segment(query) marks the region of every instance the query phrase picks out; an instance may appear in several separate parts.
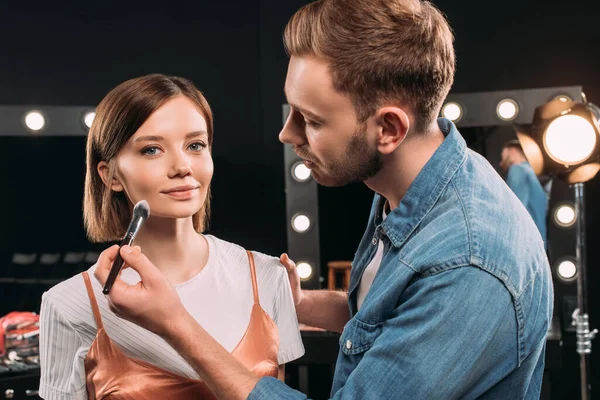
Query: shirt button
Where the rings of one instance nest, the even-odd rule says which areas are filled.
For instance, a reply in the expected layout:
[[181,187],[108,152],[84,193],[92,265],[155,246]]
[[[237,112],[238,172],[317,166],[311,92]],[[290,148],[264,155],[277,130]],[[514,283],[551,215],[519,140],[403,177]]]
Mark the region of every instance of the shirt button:
[[349,351],[352,347],[352,342],[349,340],[347,340],[346,343],[346,347]]
[[377,237],[374,237],[372,241],[372,245],[374,246],[376,245],[378,241],[377,242]]

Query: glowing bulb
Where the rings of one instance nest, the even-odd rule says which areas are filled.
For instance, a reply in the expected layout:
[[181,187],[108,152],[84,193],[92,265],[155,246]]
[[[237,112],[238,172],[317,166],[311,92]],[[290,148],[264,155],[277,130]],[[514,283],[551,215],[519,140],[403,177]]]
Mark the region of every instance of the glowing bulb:
[[305,181],[309,179],[311,175],[311,170],[305,166],[304,162],[299,162],[295,164],[294,165],[292,169],[292,175],[296,180],[301,182]]
[[504,120],[513,120],[517,116],[519,109],[517,104],[514,100],[508,99],[504,99],[498,103],[497,110],[498,117]]
[[460,105],[457,103],[451,102],[446,104],[445,104],[442,110],[442,115],[446,118],[454,122],[458,121],[462,116],[462,109]]
[[310,227],[311,223],[309,217],[303,214],[298,214],[292,218],[292,226],[294,230],[300,233],[307,231]]
[[25,119],[25,123],[28,128],[33,131],[38,131],[42,129],[45,125],[45,119],[43,115],[39,112],[37,111],[31,111],[26,115]]
[[89,112],[85,114],[84,119],[84,124],[88,127],[86,128],[91,128],[96,113],[94,112]]
[[301,262],[297,264],[297,270],[299,277],[303,280],[309,279],[312,274],[312,266],[308,263],[305,262]]
[[564,102],[572,101],[570,97],[565,95],[559,95],[554,98],[554,99],[559,101]]
[[577,268],[574,262],[568,260],[566,261],[562,261],[559,265],[557,271],[559,277],[565,280],[570,280],[574,278],[577,272]]
[[553,160],[562,164],[569,165],[577,164],[587,159],[593,151],[596,145],[596,135],[593,126],[585,118],[575,115],[564,115],[553,120],[549,125],[544,135],[543,141],[548,154]]
[[569,205],[560,205],[556,210],[554,214],[556,223],[560,226],[567,227],[572,226],[575,221],[575,211],[573,207]]

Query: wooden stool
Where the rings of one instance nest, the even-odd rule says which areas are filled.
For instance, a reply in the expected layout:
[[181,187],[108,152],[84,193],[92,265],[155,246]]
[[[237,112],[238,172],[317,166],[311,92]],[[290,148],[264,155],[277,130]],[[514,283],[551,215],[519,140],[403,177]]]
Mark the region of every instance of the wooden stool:
[[351,267],[351,261],[331,261],[327,263],[328,267],[328,290],[335,290],[336,278],[336,274],[340,272],[344,273],[343,285],[343,289],[347,291],[349,290],[350,279]]

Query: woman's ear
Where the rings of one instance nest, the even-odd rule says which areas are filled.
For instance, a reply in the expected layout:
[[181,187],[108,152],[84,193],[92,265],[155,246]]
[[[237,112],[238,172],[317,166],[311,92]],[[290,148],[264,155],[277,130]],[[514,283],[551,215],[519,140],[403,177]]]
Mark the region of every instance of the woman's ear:
[[108,163],[104,161],[99,161],[97,168],[98,173],[102,180],[104,184],[112,190],[116,192],[121,192],[125,189],[118,179],[115,173],[111,173]]

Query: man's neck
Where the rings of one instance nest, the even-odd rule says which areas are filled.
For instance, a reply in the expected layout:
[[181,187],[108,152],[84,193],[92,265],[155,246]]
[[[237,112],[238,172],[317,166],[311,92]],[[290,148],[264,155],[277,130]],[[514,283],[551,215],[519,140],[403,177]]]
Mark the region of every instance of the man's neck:
[[367,186],[387,199],[390,210],[395,209],[399,204],[413,182],[424,167],[444,140],[445,136],[436,123],[435,127],[425,134],[413,134],[409,137],[391,154],[384,159],[384,166],[379,173],[365,182]]

